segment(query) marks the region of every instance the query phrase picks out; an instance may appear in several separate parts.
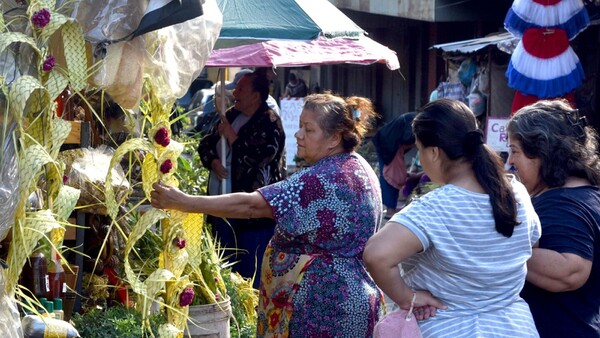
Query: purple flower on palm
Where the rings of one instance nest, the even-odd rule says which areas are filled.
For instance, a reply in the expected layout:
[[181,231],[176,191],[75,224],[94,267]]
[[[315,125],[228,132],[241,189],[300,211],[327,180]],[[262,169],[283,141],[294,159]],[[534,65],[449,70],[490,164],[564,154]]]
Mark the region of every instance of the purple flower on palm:
[[194,291],[192,287],[188,287],[181,294],[179,303],[180,307],[184,307],[189,305],[191,304],[193,300],[195,295]]
[[49,72],[54,68],[55,64],[56,61],[54,56],[52,55],[48,55],[46,59],[44,61],[42,66],[42,70],[45,72]]
[[166,159],[161,165],[160,167],[160,171],[164,174],[166,174],[170,172],[173,167],[173,163],[170,159]]
[[154,138],[154,139],[157,143],[164,147],[167,147],[170,143],[169,133],[167,129],[165,128],[161,128],[156,131]]
[[41,29],[45,27],[50,21],[51,17],[51,13],[48,9],[44,8],[38,11],[37,11],[32,15],[31,20],[34,26]]
[[174,239],[173,240],[174,245],[181,249],[185,248],[186,244],[186,240],[178,237]]

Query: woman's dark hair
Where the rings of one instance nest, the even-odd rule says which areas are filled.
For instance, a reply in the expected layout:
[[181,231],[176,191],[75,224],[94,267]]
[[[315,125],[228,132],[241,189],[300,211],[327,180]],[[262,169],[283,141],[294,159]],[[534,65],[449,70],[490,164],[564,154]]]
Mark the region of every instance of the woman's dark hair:
[[507,128],[511,141],[516,140],[521,142],[524,155],[531,159],[536,158],[541,159],[540,175],[543,182],[549,187],[559,187],[564,185],[567,177],[572,176],[587,179],[594,185],[600,185],[600,160],[598,154],[598,147],[597,134],[593,128],[587,126],[585,118],[579,116],[578,111],[573,109],[565,100],[543,100],[518,110],[509,122]]
[[264,72],[255,72],[244,75],[250,78],[250,82],[253,89],[261,95],[261,101],[265,102],[268,99],[270,87],[269,89],[270,84],[269,80]]
[[[443,150],[447,157],[453,162],[470,162],[477,180],[487,194],[489,195],[497,231],[507,237],[511,237],[515,226],[519,224],[517,220],[517,209],[516,200],[509,180],[505,173],[503,163],[499,155],[483,143],[483,133],[478,127],[476,118],[472,111],[462,102],[450,99],[440,99],[431,102],[422,107],[413,120],[413,132],[417,140],[425,147],[435,146]],[[451,162],[447,165],[452,166]]]
[[351,152],[359,145],[364,136],[371,126],[372,118],[376,116],[373,105],[370,100],[362,97],[353,96],[345,99],[341,97],[328,93],[322,94],[312,94],[305,97],[303,108],[313,111],[318,116],[317,119],[321,128],[325,134],[329,136],[339,132],[342,137],[342,146],[346,152]]

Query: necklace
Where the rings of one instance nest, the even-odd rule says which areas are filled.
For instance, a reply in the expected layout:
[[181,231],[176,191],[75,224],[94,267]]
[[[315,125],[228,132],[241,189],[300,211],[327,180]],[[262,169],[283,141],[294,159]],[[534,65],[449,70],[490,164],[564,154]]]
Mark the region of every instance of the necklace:
[[543,193],[551,189],[546,186],[541,186],[531,193],[530,192],[530,197],[537,197]]

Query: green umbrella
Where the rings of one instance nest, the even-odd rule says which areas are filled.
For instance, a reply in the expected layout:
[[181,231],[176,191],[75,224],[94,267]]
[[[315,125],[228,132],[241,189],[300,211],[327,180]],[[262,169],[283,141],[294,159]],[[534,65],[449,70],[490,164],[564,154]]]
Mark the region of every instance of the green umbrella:
[[223,14],[223,23],[219,37],[216,44],[215,49],[259,42],[258,40],[314,40],[320,37],[330,38],[339,37],[356,38],[363,36],[365,32],[342,12],[327,0],[217,0],[219,8]]

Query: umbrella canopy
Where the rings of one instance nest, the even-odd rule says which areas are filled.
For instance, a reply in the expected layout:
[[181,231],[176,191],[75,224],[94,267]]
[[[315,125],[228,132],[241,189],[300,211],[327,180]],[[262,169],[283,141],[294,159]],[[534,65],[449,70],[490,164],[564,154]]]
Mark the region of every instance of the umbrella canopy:
[[216,0],[223,15],[223,24],[215,49],[222,48],[257,42],[256,40],[275,40],[279,39],[292,40],[313,40],[323,36],[328,38],[341,37],[358,37],[364,35],[364,31],[343,13],[327,0]]
[[316,40],[307,41],[293,40],[273,40],[234,47],[213,50],[205,66],[215,67],[297,67],[311,65],[336,64],[347,63],[363,65],[377,63],[385,63],[389,69],[394,70],[400,68],[399,61],[395,52],[365,36],[356,39],[342,38],[335,38],[329,39],[322,37]]

